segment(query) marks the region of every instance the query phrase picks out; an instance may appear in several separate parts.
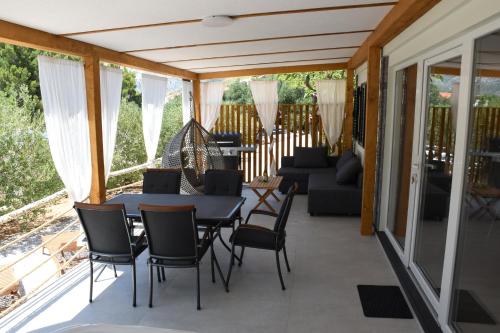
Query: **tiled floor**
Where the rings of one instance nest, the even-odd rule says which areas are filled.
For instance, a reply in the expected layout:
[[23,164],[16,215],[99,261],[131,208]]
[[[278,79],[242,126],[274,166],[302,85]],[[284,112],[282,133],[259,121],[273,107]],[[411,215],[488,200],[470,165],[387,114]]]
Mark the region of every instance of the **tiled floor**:
[[[88,265],[80,266],[13,313],[0,321],[0,332],[49,332],[70,325],[85,323],[104,323],[151,326],[197,332],[366,332],[421,332],[420,327],[416,320],[377,319],[364,317],[356,288],[356,284],[369,284],[392,285],[397,284],[397,280],[376,238],[359,236],[359,217],[310,217],[306,212],[307,196],[296,196],[287,228],[287,246],[292,272],[285,274],[286,291],[281,290],[276,270],[274,253],[250,249],[246,250],[244,266],[233,269],[230,286],[230,294],[225,292],[220,282],[213,284],[210,280],[210,264],[207,256],[201,268],[201,294],[202,310],[197,312],[195,301],[195,272],[190,269],[167,270],[167,282],[155,287],[153,309],[147,308],[148,280],[145,262],[146,254],[142,255],[138,268],[138,308],[131,307],[131,274],[127,266],[120,269],[118,279],[114,278],[111,270],[106,270],[95,287],[95,299],[92,304],[88,304]],[[218,242],[216,252],[225,271],[229,261],[229,255]],[[244,216],[255,203],[255,196],[248,190],[244,190],[248,198],[243,211]],[[273,220],[268,217],[260,217],[252,221],[262,225],[272,226]]]

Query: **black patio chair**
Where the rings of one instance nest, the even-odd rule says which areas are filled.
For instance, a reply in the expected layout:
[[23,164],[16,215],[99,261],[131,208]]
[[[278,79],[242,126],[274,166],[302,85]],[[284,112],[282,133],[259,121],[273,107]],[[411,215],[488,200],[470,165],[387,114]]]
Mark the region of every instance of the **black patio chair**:
[[[244,224],[240,225],[230,237],[230,242],[232,243],[231,260],[229,270],[226,281],[226,291],[229,287],[229,281],[234,264],[235,252],[235,247],[238,246],[242,247],[240,258],[240,266],[243,260],[244,251],[246,247],[269,250],[271,250],[275,252],[278,273],[283,291],[286,289],[283,280],[280,263],[279,252],[283,249],[284,258],[288,272],[290,272],[290,268],[287,255],[285,243],[286,239],[286,234],[285,230],[290,210],[292,205],[293,199],[298,187],[296,183],[289,188],[289,189],[278,214],[272,212],[255,209],[250,211]],[[250,217],[255,214],[268,215],[276,218],[273,230],[262,226],[252,224],[248,224]]]
[[177,169],[163,169],[148,169],[144,172],[143,187],[143,193],[160,194],[180,194],[181,176],[181,170]]
[[150,255],[147,262],[149,269],[150,292],[149,297],[149,307],[152,307],[153,287],[153,267],[170,268],[196,268],[197,274],[197,309],[200,310],[200,280],[199,265],[200,261],[210,246],[210,240],[207,231],[202,239],[199,238],[194,206],[161,206],[140,204],[139,208],[146,233],[148,241]]
[[136,258],[146,249],[147,244],[144,232],[137,236],[133,236],[130,231],[126,218],[124,205],[120,204],[108,205],[98,205],[75,202],[74,206],[76,210],[84,230],[88,244],[90,269],[90,291],[89,302],[92,302],[93,282],[93,262],[103,263],[107,265],[128,265],[132,266],[133,291],[133,306],[136,307]]
[[[205,184],[204,195],[210,195],[233,196],[241,197],[242,195],[243,173],[238,170],[217,170],[213,169],[211,170],[207,170],[205,174]],[[232,228],[234,233],[235,228],[235,222],[238,221],[240,225],[242,220],[241,214],[241,210],[239,209],[235,216],[234,220],[220,223],[220,227],[225,228]],[[221,232],[219,232],[218,237],[225,248],[230,252],[232,250],[227,243],[223,240]]]

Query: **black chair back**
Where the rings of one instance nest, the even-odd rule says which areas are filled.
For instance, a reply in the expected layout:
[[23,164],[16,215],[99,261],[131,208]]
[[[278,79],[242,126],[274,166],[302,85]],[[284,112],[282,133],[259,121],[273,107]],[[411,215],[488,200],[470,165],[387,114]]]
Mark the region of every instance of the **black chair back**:
[[120,204],[106,205],[98,205],[75,202],[75,208],[82,224],[87,239],[89,251],[93,253],[105,255],[132,255],[131,242],[131,238],[126,218],[124,205]]
[[143,193],[162,194],[180,194],[181,175],[181,171],[177,169],[148,169],[144,172],[143,187]]
[[195,218],[195,208],[193,205],[185,206],[161,206],[140,204],[139,208],[148,242],[150,256],[154,258],[177,260],[195,259],[198,255],[197,248],[199,241],[197,226]]
[[242,172],[238,170],[207,170],[205,174],[205,186],[204,193],[207,195],[216,195],[237,196],[241,196],[242,192],[243,176]]
[[285,198],[283,203],[281,207],[273,229],[276,232],[281,235],[284,233],[288,219],[289,214],[292,206],[294,196],[297,190],[297,185],[296,183],[290,187]]

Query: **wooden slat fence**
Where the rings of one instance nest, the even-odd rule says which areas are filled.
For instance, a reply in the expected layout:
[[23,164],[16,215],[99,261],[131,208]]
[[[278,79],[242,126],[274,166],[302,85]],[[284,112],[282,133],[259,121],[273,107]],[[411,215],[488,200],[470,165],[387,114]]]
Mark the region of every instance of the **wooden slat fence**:
[[[453,163],[454,139],[455,136],[451,117],[450,108],[444,107],[433,107],[428,110],[429,128],[427,132],[428,136],[426,141],[428,142],[427,151],[427,161],[441,161],[445,163],[446,170],[450,170]],[[487,151],[490,139],[500,137],[500,108],[478,107],[474,109],[472,121],[472,137],[468,149],[473,152]],[[471,160],[469,163],[469,172],[473,183],[480,183],[486,180],[479,178],[483,173],[480,171],[485,167],[490,159],[472,154],[470,156]]]
[[[276,171],[281,165],[281,157],[286,156],[292,156],[294,147],[315,147],[321,145],[327,145],[326,135],[324,134],[321,119],[317,112],[317,105],[311,104],[302,104],[296,105],[280,104],[271,140],[266,136],[254,105],[222,105],[219,117],[211,132],[217,133],[228,132],[238,132],[242,134],[242,145],[248,147],[254,147],[256,151],[242,153],[241,162],[241,168],[244,174],[245,182],[251,181],[254,177],[262,175],[265,170],[270,173],[271,161],[269,153],[269,147],[272,141],[274,155],[276,162]],[[332,154],[339,154],[341,147],[340,139],[334,150],[330,149]]]

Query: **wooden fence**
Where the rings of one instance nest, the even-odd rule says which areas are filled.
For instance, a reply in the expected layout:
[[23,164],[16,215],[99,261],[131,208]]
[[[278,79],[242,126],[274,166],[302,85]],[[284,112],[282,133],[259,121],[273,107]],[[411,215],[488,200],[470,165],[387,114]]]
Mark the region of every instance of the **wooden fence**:
[[[276,118],[274,131],[269,139],[265,134],[256,109],[254,105],[222,105],[219,117],[211,132],[215,133],[232,132],[242,133],[242,146],[255,148],[254,152],[242,152],[241,167],[246,182],[251,181],[254,177],[262,175],[265,170],[270,174],[271,162],[269,150],[271,144],[276,163],[276,171],[281,165],[281,157],[286,156],[293,156],[293,147],[314,147],[327,144],[327,140],[323,130],[321,119],[317,112],[317,105],[307,104],[280,104]],[[341,139],[330,152],[335,154],[341,151]]]
[[[454,131],[451,118],[450,108],[443,108],[436,107],[428,109],[428,126],[430,127],[427,132],[428,136],[426,141],[428,142],[427,151],[427,157],[428,161],[441,161],[445,163],[447,170],[450,170],[453,162],[454,140]],[[471,141],[468,148],[468,152],[480,152],[487,151],[490,139],[496,138],[500,137],[500,108],[479,107],[474,109],[472,121],[472,134]],[[483,181],[480,179],[481,171],[487,164],[489,159],[479,154],[470,154],[469,171],[473,183],[477,183]]]

